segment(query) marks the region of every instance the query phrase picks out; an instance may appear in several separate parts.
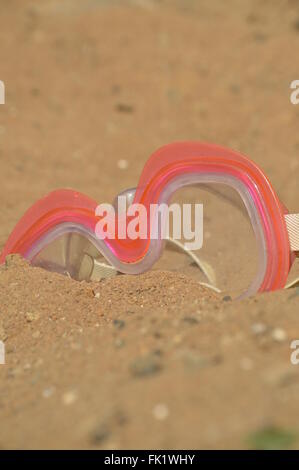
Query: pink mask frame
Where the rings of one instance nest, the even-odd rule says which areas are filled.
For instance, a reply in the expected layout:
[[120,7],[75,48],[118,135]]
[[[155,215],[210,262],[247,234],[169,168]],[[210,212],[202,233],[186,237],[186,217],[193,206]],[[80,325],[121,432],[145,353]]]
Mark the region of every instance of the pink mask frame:
[[[286,219],[288,211],[280,201],[267,177],[256,164],[238,152],[213,144],[197,142],[177,142],[162,147],[152,154],[142,172],[137,188],[128,192],[134,203],[142,203],[148,210],[150,204],[168,203],[173,193],[185,186],[200,183],[220,183],[225,184],[236,190],[242,199],[248,213],[255,235],[258,247],[259,265],[255,278],[242,298],[259,292],[276,290],[284,287],[298,247],[291,244]],[[0,263],[4,262],[7,255],[11,253],[19,253],[30,261],[48,243],[62,235],[71,232],[76,232],[85,236],[110,263],[120,272],[131,274],[141,273],[149,269],[160,256],[163,248],[163,240],[148,240],[112,239],[99,240],[95,234],[95,228],[99,218],[94,214],[98,203],[87,196],[72,190],[64,189],[54,191],[35,203],[18,222],[8,239],[1,254]]]

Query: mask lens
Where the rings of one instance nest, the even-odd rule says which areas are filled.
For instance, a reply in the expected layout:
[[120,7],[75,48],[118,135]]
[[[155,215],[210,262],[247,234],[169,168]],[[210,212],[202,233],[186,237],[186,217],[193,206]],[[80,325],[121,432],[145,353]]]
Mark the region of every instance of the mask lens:
[[[176,202],[182,205],[188,203],[193,206],[198,203],[203,204],[203,248],[193,251],[210,273],[210,280],[222,291],[228,293],[234,297],[247,290],[257,274],[258,266],[258,248],[254,231],[246,208],[238,192],[226,185],[218,184],[207,184],[179,191],[171,202]],[[193,266],[187,258],[181,255],[176,260],[178,270],[197,276],[200,281],[208,282],[201,272]],[[174,262],[173,255],[165,254],[159,264],[165,260],[170,268],[170,257]],[[195,216],[191,222],[193,232],[199,229],[195,225]],[[181,241],[186,244],[191,242],[183,237]],[[170,235],[172,235],[171,226]]]
[[56,239],[52,241],[41,250],[32,260],[32,265],[40,267],[69,276],[77,280],[89,280],[92,278],[92,274],[94,267],[94,259],[100,256],[99,252],[87,238],[82,235],[75,233],[67,233],[60,236]]

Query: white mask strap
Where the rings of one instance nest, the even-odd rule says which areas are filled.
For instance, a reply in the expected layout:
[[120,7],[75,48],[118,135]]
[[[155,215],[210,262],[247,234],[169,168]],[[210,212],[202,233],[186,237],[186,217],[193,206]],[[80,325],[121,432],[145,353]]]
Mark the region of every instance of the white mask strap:
[[291,250],[295,252],[299,252],[299,214],[287,214],[286,216],[285,214],[285,219],[290,242]]

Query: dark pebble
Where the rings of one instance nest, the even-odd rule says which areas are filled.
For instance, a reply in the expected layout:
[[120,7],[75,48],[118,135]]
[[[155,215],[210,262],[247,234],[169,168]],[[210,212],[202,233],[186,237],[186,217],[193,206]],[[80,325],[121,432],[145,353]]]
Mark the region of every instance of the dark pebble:
[[120,329],[124,328],[125,324],[125,321],[123,320],[116,319],[113,321],[113,325],[117,328]]
[[190,325],[197,324],[199,323],[197,319],[195,317],[189,316],[185,316],[183,319],[184,322],[190,324]]
[[152,375],[158,373],[162,368],[161,363],[158,358],[156,354],[151,354],[146,356],[135,359],[130,365],[130,371],[133,376],[138,377],[144,377]]
[[91,435],[91,440],[92,444],[97,445],[99,445],[106,441],[110,435],[110,431],[106,423],[99,423],[92,432]]
[[122,103],[118,103],[116,106],[116,110],[119,112],[124,113],[132,113],[134,112],[134,108],[131,105]]

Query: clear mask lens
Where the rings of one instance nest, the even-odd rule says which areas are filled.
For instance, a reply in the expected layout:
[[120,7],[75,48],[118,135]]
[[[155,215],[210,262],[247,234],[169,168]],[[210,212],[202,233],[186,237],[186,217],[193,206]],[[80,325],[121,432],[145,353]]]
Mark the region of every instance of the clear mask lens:
[[100,274],[99,269],[99,265],[104,259],[99,252],[89,240],[83,235],[76,233],[66,233],[53,240],[42,249],[32,260],[33,265],[66,275],[76,280],[80,281],[84,280],[89,281],[94,280]]
[[[246,291],[256,276],[258,268],[258,249],[255,234],[246,208],[237,191],[225,185],[219,184],[206,184],[180,190],[171,201],[181,204],[189,203],[193,206],[197,203],[203,204],[203,244],[201,249],[193,251],[205,268],[200,271],[192,261],[171,248],[166,250],[161,259],[154,268],[160,268],[164,265],[169,269],[175,268],[182,272],[195,276],[201,281],[211,283],[224,292],[237,296]],[[187,243],[191,241],[183,238],[180,242]],[[197,230],[193,223],[192,231]],[[204,270],[209,277],[205,275]]]

